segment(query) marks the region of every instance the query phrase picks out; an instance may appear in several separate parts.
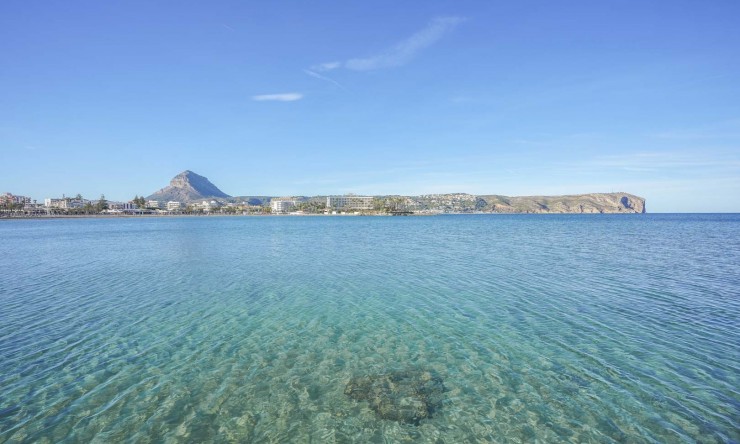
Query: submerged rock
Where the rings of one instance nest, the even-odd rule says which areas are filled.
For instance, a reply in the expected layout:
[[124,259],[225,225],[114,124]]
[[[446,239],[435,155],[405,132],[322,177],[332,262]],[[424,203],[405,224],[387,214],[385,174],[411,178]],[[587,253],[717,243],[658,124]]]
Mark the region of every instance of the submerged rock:
[[413,371],[402,371],[379,375],[361,376],[352,378],[345,388],[345,394],[358,401],[367,401],[380,418],[418,425],[419,421],[431,417],[433,412],[439,407],[445,389],[441,378],[428,371]]

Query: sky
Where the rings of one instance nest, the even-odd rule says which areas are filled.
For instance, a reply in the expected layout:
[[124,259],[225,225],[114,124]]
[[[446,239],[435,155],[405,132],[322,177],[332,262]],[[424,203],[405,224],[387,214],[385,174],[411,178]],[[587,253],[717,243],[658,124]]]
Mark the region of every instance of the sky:
[[155,192],[186,168],[204,176],[230,195],[419,194],[462,192],[475,194],[546,195],[625,191],[647,198],[647,212],[740,212],[740,3],[736,1],[430,1],[418,2],[377,1],[75,1],[4,0],[0,5],[0,190],[39,199],[69,195],[124,200]]

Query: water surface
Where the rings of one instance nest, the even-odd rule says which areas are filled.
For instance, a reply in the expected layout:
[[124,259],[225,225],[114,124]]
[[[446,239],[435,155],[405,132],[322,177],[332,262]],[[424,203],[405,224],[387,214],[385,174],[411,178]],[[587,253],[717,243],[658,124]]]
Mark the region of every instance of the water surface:
[[[0,230],[0,442],[376,442],[411,440],[422,442],[740,442],[740,215],[468,215],[429,217],[268,217],[2,221]],[[417,425],[382,419],[365,403],[343,393],[352,377],[413,370],[431,371],[445,382],[440,407]]]

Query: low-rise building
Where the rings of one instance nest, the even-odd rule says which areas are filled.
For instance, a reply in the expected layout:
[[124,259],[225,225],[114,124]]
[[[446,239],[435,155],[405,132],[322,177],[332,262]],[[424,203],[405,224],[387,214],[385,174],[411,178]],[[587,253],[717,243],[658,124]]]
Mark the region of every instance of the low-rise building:
[[169,211],[173,211],[180,210],[182,207],[182,203],[178,201],[168,201],[166,205],[166,209]]
[[160,202],[156,200],[151,200],[147,201],[147,208],[160,208]]
[[108,204],[108,208],[111,210],[133,210],[137,208],[137,206],[132,202],[121,202],[109,201]]
[[48,208],[67,208],[65,199],[51,198],[45,198],[44,201],[44,206]]
[[67,202],[67,207],[70,208],[82,208],[87,204],[89,204],[94,205],[93,201],[82,199],[68,199]]
[[208,212],[212,211],[217,210],[221,207],[221,204],[217,201],[213,200],[209,201],[203,200],[200,204],[196,203],[191,205],[196,209],[201,209],[204,211]]
[[44,206],[47,208],[54,208],[65,209],[82,208],[88,204],[92,205],[98,202],[96,201],[94,202],[90,200],[79,198],[74,198],[65,197],[61,198],[44,198]]

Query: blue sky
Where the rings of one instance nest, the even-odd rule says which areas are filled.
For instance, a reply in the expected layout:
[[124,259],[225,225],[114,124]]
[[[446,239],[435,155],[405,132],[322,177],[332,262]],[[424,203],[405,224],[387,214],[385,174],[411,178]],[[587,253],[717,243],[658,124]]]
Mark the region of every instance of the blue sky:
[[231,195],[416,194],[447,192],[518,195],[627,191],[645,197],[650,212],[740,212],[740,1],[624,1],[500,2],[482,1],[366,2],[120,1],[7,1],[0,2],[0,190],[42,199],[64,193],[121,200],[156,191],[182,170],[189,169],[206,176]]

